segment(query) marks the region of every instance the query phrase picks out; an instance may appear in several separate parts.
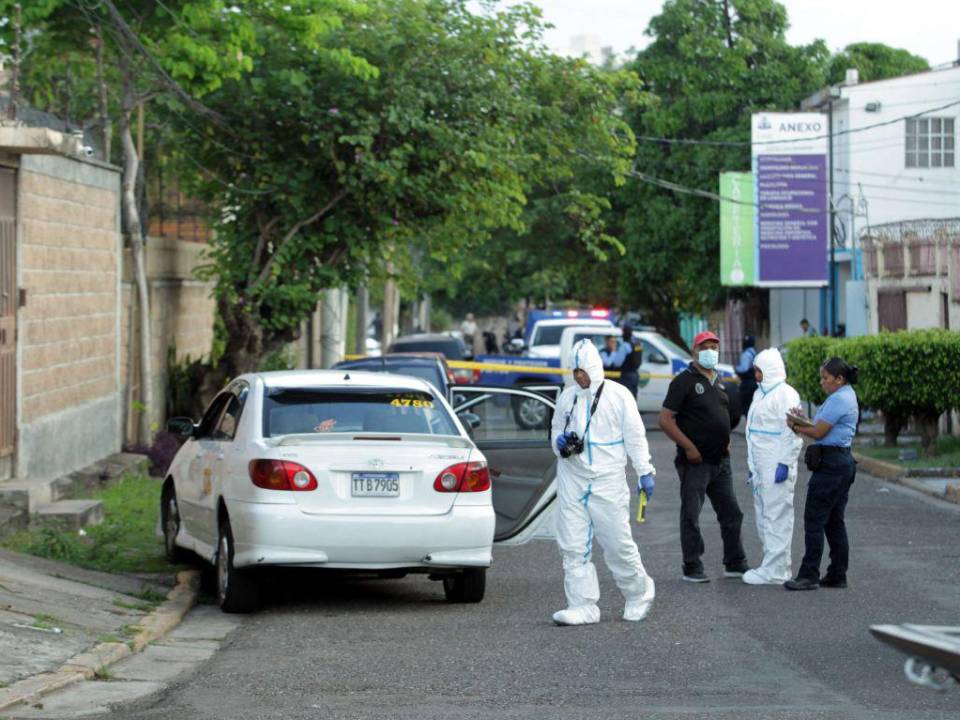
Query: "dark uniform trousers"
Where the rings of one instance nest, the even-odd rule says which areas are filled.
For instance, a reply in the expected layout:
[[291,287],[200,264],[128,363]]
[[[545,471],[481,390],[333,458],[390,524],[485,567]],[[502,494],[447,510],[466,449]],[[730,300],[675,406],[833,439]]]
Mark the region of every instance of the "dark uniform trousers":
[[718,465],[705,462],[694,465],[677,458],[675,463],[681,483],[681,517],[680,526],[684,573],[703,573],[702,557],[705,547],[699,524],[699,518],[706,496],[709,498],[720,525],[723,544],[723,563],[728,568],[740,567],[747,562],[741,539],[741,526],[743,517],[734,492],[729,458],[724,458]]
[[830,562],[825,577],[838,580],[845,579],[849,563],[849,547],[844,517],[850,488],[854,481],[856,473],[856,463],[849,451],[839,451],[824,455],[819,468],[810,476],[804,514],[805,551],[798,577],[814,581],[820,580],[819,572],[824,546],[824,536],[830,548]]

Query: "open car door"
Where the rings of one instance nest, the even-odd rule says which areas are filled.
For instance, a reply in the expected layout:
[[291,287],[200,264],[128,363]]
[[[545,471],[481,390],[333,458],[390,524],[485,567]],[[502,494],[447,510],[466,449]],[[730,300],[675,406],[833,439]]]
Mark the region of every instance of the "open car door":
[[[518,388],[473,386],[460,386],[455,390],[462,400],[454,410],[476,444],[486,457],[489,465],[496,522],[494,541],[498,544],[521,544],[532,538],[551,518],[556,496],[556,458],[550,446],[550,429],[555,403],[543,394]],[[531,412],[521,414],[516,412],[519,404]],[[531,418],[537,418],[538,422],[531,428]]]

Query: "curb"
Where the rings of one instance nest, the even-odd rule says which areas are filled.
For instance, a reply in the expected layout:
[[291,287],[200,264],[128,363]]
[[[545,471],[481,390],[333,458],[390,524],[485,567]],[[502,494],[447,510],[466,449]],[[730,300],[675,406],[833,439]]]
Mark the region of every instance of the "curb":
[[956,504],[960,504],[960,485],[948,485],[944,493],[938,492],[913,478],[909,476],[909,471],[903,467],[875,459],[854,451],[853,456],[860,467],[868,474],[909,488],[939,500]]
[[45,695],[77,682],[93,679],[96,675],[117,662],[139,652],[150,643],[166,634],[180,623],[185,615],[195,605],[199,590],[200,571],[188,570],[178,573],[176,586],[169,592],[165,601],[142,619],[138,624],[140,631],[129,644],[112,642],[101,643],[88,650],[69,659],[56,671],[42,673],[26,678],[0,690],[0,712],[21,704],[32,704]]

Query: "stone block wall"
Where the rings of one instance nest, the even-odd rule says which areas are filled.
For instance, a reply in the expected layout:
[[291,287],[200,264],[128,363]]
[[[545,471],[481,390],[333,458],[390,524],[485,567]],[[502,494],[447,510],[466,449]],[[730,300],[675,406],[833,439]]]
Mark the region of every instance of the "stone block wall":
[[[215,304],[211,296],[212,284],[195,279],[195,270],[203,261],[204,245],[167,238],[149,238],[147,245],[146,268],[150,293],[154,405],[147,409],[152,423],[158,426],[165,421],[165,399],[167,392],[167,360],[169,348],[175,347],[177,360],[208,358],[212,348]],[[137,313],[137,296],[129,249],[124,260],[121,379],[128,398],[137,397],[140,380],[138,353],[140,348],[138,323],[131,321],[131,312]],[[128,399],[126,411],[127,442],[135,440],[138,411]]]
[[19,358],[17,476],[26,480],[53,477],[80,467],[120,449],[120,265],[120,174],[111,167],[53,155],[22,155],[18,177],[19,257],[19,285],[26,293],[26,303],[18,312]]

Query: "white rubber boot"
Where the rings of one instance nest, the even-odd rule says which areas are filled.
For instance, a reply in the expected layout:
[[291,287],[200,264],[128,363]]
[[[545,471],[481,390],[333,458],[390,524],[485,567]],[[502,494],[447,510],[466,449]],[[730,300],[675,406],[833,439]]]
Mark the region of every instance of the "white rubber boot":
[[783,581],[773,580],[764,575],[757,569],[752,569],[743,574],[741,579],[745,584],[752,585],[782,585]]
[[560,626],[570,626],[592,624],[598,623],[600,619],[600,612],[597,605],[582,606],[564,609],[553,614],[553,622]]

